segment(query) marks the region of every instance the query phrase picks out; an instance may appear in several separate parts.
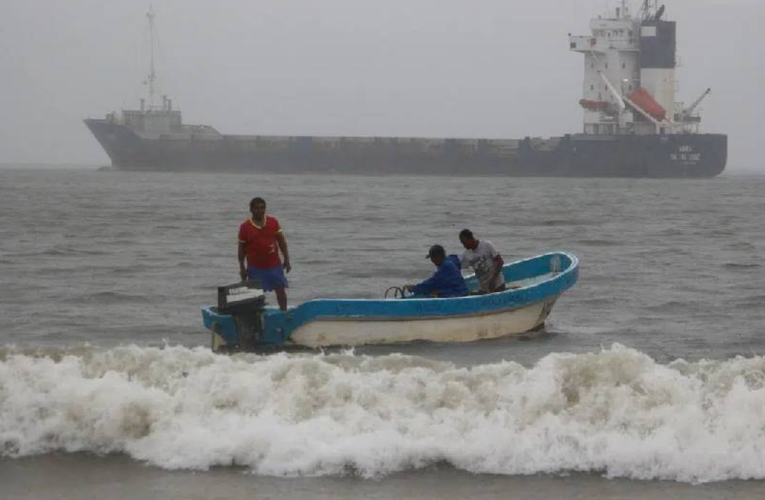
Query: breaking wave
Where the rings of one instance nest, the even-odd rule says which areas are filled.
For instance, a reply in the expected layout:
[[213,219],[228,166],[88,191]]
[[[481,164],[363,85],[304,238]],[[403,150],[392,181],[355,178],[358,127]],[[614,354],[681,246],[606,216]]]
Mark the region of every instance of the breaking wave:
[[356,474],[368,478],[445,462],[468,472],[512,475],[580,471],[638,479],[665,479],[689,482],[765,478],[765,357],[661,365],[638,351],[616,345],[602,352],[580,355],[553,353],[529,368],[510,362],[464,368],[410,356],[368,357],[352,353],[219,356],[203,349],[123,347],[109,350],[26,352],[10,349],[0,350],[0,456],[13,458],[56,452],[122,453],[162,468],[203,470],[216,466],[243,466],[258,474],[283,476]]

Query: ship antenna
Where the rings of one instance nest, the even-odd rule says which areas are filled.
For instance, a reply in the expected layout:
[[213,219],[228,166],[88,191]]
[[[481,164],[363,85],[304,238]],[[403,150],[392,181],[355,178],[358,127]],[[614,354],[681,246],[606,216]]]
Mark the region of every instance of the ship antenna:
[[149,10],[146,15],[149,23],[150,37],[150,69],[148,77],[149,109],[152,109],[154,105],[155,83],[156,77],[155,69],[154,52],[155,45],[154,24],[155,14],[151,5],[150,4]]
[[644,0],[641,9],[640,17],[645,21],[650,21],[653,15],[653,12],[657,9],[658,5],[658,0]]

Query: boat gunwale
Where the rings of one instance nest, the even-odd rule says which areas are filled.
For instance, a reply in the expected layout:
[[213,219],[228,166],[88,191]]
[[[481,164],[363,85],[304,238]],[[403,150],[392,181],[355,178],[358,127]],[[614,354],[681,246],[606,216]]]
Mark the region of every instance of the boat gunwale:
[[549,296],[536,301],[522,304],[516,307],[460,314],[444,314],[429,316],[365,316],[319,316],[312,319],[311,322],[335,322],[339,321],[348,322],[395,322],[399,321],[404,322],[444,320],[490,316],[521,310],[552,299],[556,300],[561,294]]

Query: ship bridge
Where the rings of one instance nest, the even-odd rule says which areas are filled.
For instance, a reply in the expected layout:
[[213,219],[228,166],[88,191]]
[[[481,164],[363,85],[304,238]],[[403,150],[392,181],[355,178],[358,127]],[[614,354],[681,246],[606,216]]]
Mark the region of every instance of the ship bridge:
[[664,7],[659,5],[657,0],[644,0],[638,15],[633,16],[627,0],[622,0],[621,5],[613,11],[590,21],[591,36],[569,35],[569,50],[584,54],[584,79],[580,103],[584,113],[584,133],[593,135],[673,133],[697,132],[700,119],[692,113],[699,104],[686,108],[675,100],[676,34],[675,22],[663,20]]

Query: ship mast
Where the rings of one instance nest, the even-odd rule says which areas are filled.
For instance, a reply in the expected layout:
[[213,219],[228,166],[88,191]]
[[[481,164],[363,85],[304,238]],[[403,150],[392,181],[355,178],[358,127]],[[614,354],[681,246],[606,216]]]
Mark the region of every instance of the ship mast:
[[658,0],[644,0],[640,10],[639,17],[645,21],[650,20],[654,12],[658,11]]
[[146,15],[149,23],[150,39],[150,68],[147,80],[148,84],[149,102],[149,109],[154,108],[154,103],[155,85],[156,77],[154,55],[155,42],[154,25],[155,14],[151,5]]
[[629,13],[629,0],[621,0],[621,8],[618,14],[617,13],[617,18],[627,18]]

